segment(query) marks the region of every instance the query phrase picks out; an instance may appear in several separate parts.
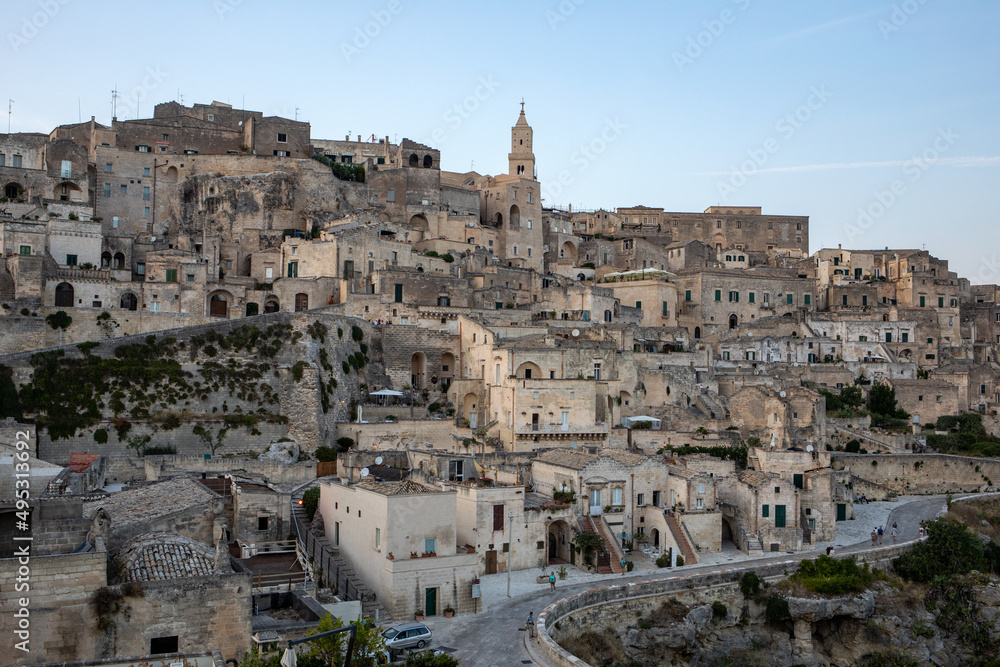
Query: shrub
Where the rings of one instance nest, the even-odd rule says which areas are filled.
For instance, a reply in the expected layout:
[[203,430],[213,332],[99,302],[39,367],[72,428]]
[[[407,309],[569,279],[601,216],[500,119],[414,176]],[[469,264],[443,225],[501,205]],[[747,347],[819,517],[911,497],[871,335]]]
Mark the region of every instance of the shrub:
[[320,446],[315,449],[315,454],[317,461],[324,462],[331,462],[337,460],[337,449],[326,446]]
[[563,503],[571,503],[575,501],[575,494],[572,490],[566,491],[559,490],[553,493],[553,498],[556,502]]
[[861,591],[868,587],[872,580],[872,573],[866,564],[860,568],[853,559],[837,560],[824,555],[814,560],[805,560],[800,563],[797,571],[790,577],[790,581],[797,581],[815,593],[836,595]]
[[96,443],[101,444],[107,443],[109,438],[108,433],[106,429],[96,429],[93,436]]
[[657,566],[661,568],[670,566],[670,555],[665,554],[658,557],[655,562]]
[[72,324],[72,318],[64,311],[58,311],[55,313],[51,314],[46,317],[46,321],[53,330],[65,330]]
[[723,620],[727,617],[728,613],[727,606],[723,603],[719,601],[712,602],[713,619],[719,620]]
[[634,566],[635,566],[633,561],[629,560],[630,561],[626,561],[626,571],[630,573],[634,570]]
[[758,576],[755,572],[747,572],[741,577],[740,586],[744,598],[750,598],[754,597],[759,593],[761,586],[761,582]]
[[780,595],[775,594],[767,598],[765,615],[769,624],[776,625],[789,618],[790,616],[789,606],[786,598]]
[[351,336],[354,341],[360,343],[364,337],[364,333],[360,326],[352,325],[351,332]]
[[639,627],[644,630],[650,630],[653,626],[653,622],[648,619],[643,619],[639,621]]
[[441,404],[439,402],[435,402],[430,404],[427,408],[429,413],[434,413],[438,412],[441,408]]
[[303,508],[310,522],[313,518],[317,509],[321,494],[320,489],[314,487],[305,491],[303,495]]
[[345,437],[339,437],[336,441],[339,451],[346,451],[355,446],[355,441],[353,438],[344,436]]
[[460,663],[456,658],[446,653],[442,653],[435,655],[434,651],[426,650],[421,652],[407,654],[406,667],[457,667]]
[[676,558],[676,566],[680,567],[684,565],[685,564],[685,560],[683,556],[678,554]]
[[893,568],[898,575],[908,580],[920,582],[930,582],[937,576],[963,575],[975,570],[982,572],[995,570],[997,565],[996,556],[998,548],[992,541],[988,547],[964,523],[951,519],[939,518],[926,523],[928,539],[913,546],[911,550],[893,561]]

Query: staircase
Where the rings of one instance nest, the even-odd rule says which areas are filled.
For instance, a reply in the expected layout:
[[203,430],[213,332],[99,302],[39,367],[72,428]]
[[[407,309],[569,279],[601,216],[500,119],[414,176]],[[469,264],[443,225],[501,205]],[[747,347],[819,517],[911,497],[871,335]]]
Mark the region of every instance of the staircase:
[[620,575],[624,570],[621,565],[621,561],[624,559],[624,552],[620,546],[603,514],[594,521],[598,530],[598,534],[602,537],[611,557],[611,571]]
[[698,561],[696,552],[690,540],[686,529],[681,523],[674,512],[667,510],[664,513],[669,528],[684,557],[685,565],[689,565],[696,564]]
[[[602,546],[598,547],[596,555],[597,572],[603,574],[610,574],[616,571],[612,564],[614,560],[611,556],[612,552],[609,548],[607,540],[590,516],[582,516],[579,521],[581,530],[595,533],[602,539]],[[616,572],[621,572],[620,564]]]

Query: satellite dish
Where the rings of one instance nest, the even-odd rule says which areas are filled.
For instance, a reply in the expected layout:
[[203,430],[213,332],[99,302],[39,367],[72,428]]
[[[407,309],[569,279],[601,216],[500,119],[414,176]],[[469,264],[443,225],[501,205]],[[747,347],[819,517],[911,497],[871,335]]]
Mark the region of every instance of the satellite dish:
[[375,459],[376,466],[377,465],[381,465],[383,462],[384,458],[380,456]]
[[580,333],[579,329],[573,329],[572,332],[571,331],[573,337],[577,337],[581,334]]
[[781,398],[785,398],[787,395],[785,391],[781,391],[780,390],[779,395]]
[[156,236],[152,236],[151,238],[151,242],[155,242],[156,240]]
[[748,331],[747,336],[751,338],[753,337],[753,333]]
[[810,453],[814,451],[814,449],[812,445],[807,445],[806,450],[806,451]]
[[370,473],[369,469],[366,467],[361,470],[360,474],[362,478],[363,478],[367,477]]

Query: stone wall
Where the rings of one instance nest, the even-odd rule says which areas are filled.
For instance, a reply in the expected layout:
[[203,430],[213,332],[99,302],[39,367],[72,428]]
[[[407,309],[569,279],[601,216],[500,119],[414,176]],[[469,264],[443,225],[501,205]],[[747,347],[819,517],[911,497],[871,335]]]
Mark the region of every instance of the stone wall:
[[839,471],[849,469],[853,476],[887,487],[900,494],[938,494],[952,492],[984,491],[995,488],[1000,482],[1000,460],[989,458],[965,457],[941,454],[896,454],[876,455],[846,454],[838,452],[832,455],[832,466]]
[[212,475],[223,474],[238,469],[241,474],[258,475],[272,484],[285,484],[298,485],[316,478],[316,464],[310,461],[292,464],[287,464],[266,460],[220,458],[206,459],[200,455],[183,455],[150,456],[143,459],[147,480],[154,481],[185,473],[208,473]]

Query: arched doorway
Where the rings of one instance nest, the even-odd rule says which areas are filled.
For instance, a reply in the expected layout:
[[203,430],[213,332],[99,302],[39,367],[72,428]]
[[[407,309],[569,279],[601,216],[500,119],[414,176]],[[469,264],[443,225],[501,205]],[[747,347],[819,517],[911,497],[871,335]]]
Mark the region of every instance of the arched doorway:
[[738,318],[736,314],[732,314],[729,319],[729,329],[736,329],[738,325]]
[[563,243],[562,247],[560,248],[559,255],[559,260],[569,260],[569,262],[576,266],[577,254],[576,247],[568,241]]
[[478,429],[478,398],[476,394],[471,392],[464,395],[462,406],[462,417],[469,420],[469,427],[473,429]]
[[411,217],[409,223],[412,228],[416,230],[427,231],[429,227],[428,219],[422,214],[418,214]]
[[12,182],[7,184],[4,188],[4,196],[10,200],[13,201],[17,199],[21,190],[22,190],[21,186],[17,183]]
[[250,302],[246,304],[246,316],[254,316],[259,314],[259,304],[255,302]]
[[502,213],[498,212],[497,211],[495,218],[495,226],[498,227],[498,228],[502,226],[503,222],[503,218]]
[[120,270],[124,268],[125,264],[125,255],[120,252],[114,254],[112,265],[112,268],[116,270]]
[[53,192],[53,199],[64,201],[78,201],[82,200],[82,190],[76,184],[69,182],[64,182],[54,186]]
[[701,337],[701,331],[700,327],[696,326],[694,330],[694,338],[696,339],[700,339]]
[[570,528],[566,521],[558,520],[549,524],[547,531],[547,546],[546,553],[549,565],[573,564],[575,560],[571,541],[573,536]]
[[441,359],[441,378],[450,378],[454,377],[455,361],[455,355],[450,352],[443,352]]
[[408,163],[410,167],[419,167],[419,160],[418,156],[413,152],[409,157]]
[[511,229],[520,229],[520,213],[518,205],[512,205],[510,209],[509,216],[509,225]]
[[209,314],[213,317],[228,318],[228,302],[225,295],[221,294],[216,294],[211,296],[209,304]]
[[138,300],[135,294],[130,293],[126,293],[121,296],[120,303],[120,308],[124,310],[135,311],[138,309]]
[[295,312],[300,312],[308,310],[308,295],[304,293],[299,293],[295,295]]
[[112,261],[112,255],[109,251],[104,251],[101,256],[101,268],[104,269],[110,268]]
[[660,534],[658,529],[654,528],[650,533],[650,541],[655,550],[659,551],[660,547]]
[[277,313],[280,309],[280,305],[277,299],[270,298],[265,301],[264,312],[267,313]]
[[521,364],[518,368],[515,374],[517,378],[528,379],[540,379],[542,376],[542,371],[538,365],[529,361]]
[[426,168],[431,168],[433,165],[433,160],[431,155],[425,155],[423,159],[423,167]]
[[55,298],[54,305],[57,307],[74,307],[74,289],[71,284],[64,282],[56,286],[55,293]]
[[421,352],[417,352],[412,355],[411,360],[411,387],[415,390],[424,388],[424,381],[426,374],[426,356]]

